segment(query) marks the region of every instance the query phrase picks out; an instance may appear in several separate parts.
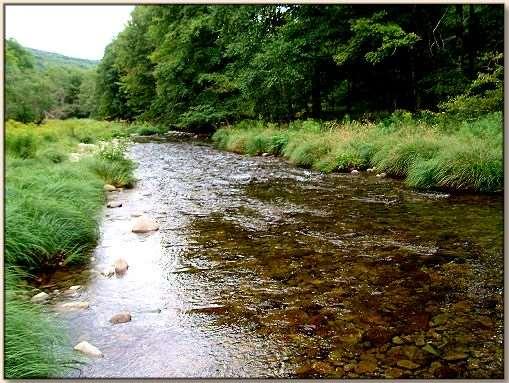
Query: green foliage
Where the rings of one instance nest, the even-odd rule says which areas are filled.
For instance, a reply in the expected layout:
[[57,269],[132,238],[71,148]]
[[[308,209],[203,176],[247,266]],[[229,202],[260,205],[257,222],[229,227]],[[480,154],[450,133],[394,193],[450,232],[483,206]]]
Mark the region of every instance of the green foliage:
[[8,153],[13,156],[25,159],[30,158],[34,158],[37,150],[38,144],[38,140],[36,135],[32,131],[28,130],[22,130],[24,131],[16,132],[8,131],[5,136],[5,148]]
[[152,135],[163,134],[167,132],[169,128],[167,128],[162,125],[151,124],[149,123],[144,122],[140,123],[133,123],[131,126],[131,130],[132,130],[136,133],[143,136],[148,136]]
[[[500,60],[503,49],[503,7],[482,5],[395,6],[365,5],[313,5],[290,4],[229,7],[218,5],[137,6],[130,22],[107,49],[99,67],[96,87],[99,117],[163,122],[167,125],[182,128],[214,128],[246,119],[264,119],[268,121],[290,121],[296,119],[340,119],[346,115],[359,119],[386,114],[399,109],[414,111],[424,109],[435,111],[440,104],[447,110],[470,117],[478,117],[486,112],[502,110],[502,87],[487,84],[501,84],[500,71],[492,78],[495,71],[490,57]],[[252,147],[249,152],[257,152],[261,148]]]
[[487,55],[489,62],[487,66],[487,72],[483,73],[479,73],[477,78],[470,84],[464,93],[453,98],[441,104],[440,107],[445,111],[449,113],[458,115],[460,117],[471,118],[491,112],[499,111],[503,110],[504,98],[504,81],[503,54]]
[[72,353],[66,349],[67,341],[64,328],[50,316],[42,311],[38,306],[27,301],[24,295],[25,289],[16,270],[8,269],[6,273],[5,289],[4,344],[4,377],[8,379],[36,379],[57,377],[72,363]]
[[[78,133],[82,130],[95,141],[111,137],[111,127],[118,128],[116,124],[100,123],[89,120],[67,120],[65,121],[52,121],[40,126],[26,125],[9,121],[6,125],[6,200],[5,213],[6,225],[5,260],[7,265],[23,266],[32,269],[38,269],[55,266],[60,260],[66,263],[82,261],[97,238],[97,218],[104,199],[102,187],[105,181],[120,186],[133,185],[133,163],[124,157],[125,144],[101,144],[101,149],[93,157],[85,158],[78,162],[67,161],[68,153],[76,150],[76,146],[82,138]],[[38,142],[36,146],[26,143]]]
[[39,122],[48,117],[57,118],[80,117],[87,117],[95,110],[95,104],[93,100],[95,83],[94,74],[94,69],[83,69],[91,65],[83,65],[79,59],[75,60],[58,55],[40,51],[26,49],[12,39],[6,41],[6,68],[5,75],[6,119],[12,119],[23,122]]
[[[376,124],[351,121],[345,123],[308,121],[294,121],[287,128],[261,122],[245,121],[231,127],[219,129],[213,136],[215,146],[222,149],[255,155],[267,152],[281,155],[296,165],[311,167],[324,172],[362,170],[375,166],[378,172],[384,172],[393,176],[403,178],[409,186],[421,189],[438,189],[483,192],[500,192],[503,188],[503,134],[501,113],[492,113],[472,121],[458,121],[454,116],[446,120],[442,115],[424,114],[420,120],[407,112],[400,111]],[[424,119],[434,122],[430,126]]]

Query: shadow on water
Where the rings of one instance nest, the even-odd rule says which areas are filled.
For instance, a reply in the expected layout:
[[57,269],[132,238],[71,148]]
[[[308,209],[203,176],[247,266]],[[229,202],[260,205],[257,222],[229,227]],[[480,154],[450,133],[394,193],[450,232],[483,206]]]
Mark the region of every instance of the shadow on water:
[[[139,163],[137,174],[140,180],[136,189],[120,193],[126,207],[107,214],[102,230],[103,236],[95,257],[103,263],[122,251],[129,259],[130,269],[121,282],[92,273],[90,278],[80,280],[92,309],[69,317],[76,340],[84,334],[107,351],[104,360],[90,363],[84,376],[314,377],[336,377],[503,378],[503,199],[499,196],[451,196],[410,191],[399,182],[367,176],[325,175],[292,167],[275,158],[249,158],[185,142],[135,144],[130,155]],[[135,210],[142,210],[157,218],[162,226],[158,234],[141,238],[129,232],[129,216]],[[108,315],[121,308],[136,312],[132,323],[116,327],[105,325]],[[145,313],[155,308],[161,310],[156,313]]]

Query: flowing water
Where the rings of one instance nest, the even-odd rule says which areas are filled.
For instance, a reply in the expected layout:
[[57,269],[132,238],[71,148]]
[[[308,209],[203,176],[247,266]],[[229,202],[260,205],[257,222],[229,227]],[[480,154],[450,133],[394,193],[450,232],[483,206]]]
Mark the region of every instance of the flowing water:
[[[106,209],[101,229],[101,238],[92,261],[84,268],[59,272],[43,283],[62,292],[71,285],[81,284],[79,291],[54,294],[52,306],[69,326],[73,344],[85,339],[103,351],[104,358],[89,358],[70,376],[91,377],[427,377],[503,378],[503,200],[501,196],[452,196],[412,191],[399,182],[370,175],[324,174],[293,167],[273,157],[250,157],[218,151],[200,142],[138,142],[131,147],[130,156],[138,163],[136,188],[112,193],[109,197],[124,203],[119,209]],[[151,234],[132,234],[132,218],[142,212],[158,221],[161,230]],[[130,264],[126,275],[107,277],[98,272],[121,256]],[[58,304],[70,301],[88,301],[89,309],[60,311]],[[113,325],[108,320],[114,314],[126,310],[132,313],[132,322]]]

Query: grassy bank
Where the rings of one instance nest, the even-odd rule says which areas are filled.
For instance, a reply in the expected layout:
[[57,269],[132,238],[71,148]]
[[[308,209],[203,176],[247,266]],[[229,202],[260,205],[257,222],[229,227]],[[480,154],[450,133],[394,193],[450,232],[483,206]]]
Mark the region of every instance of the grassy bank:
[[[34,274],[42,270],[86,261],[98,237],[99,215],[105,201],[103,186],[107,182],[119,187],[130,187],[133,183],[133,163],[124,157],[126,143],[114,138],[129,135],[130,128],[121,124],[83,120],[54,120],[41,125],[28,125],[10,121],[6,123],[5,145],[6,157],[5,219],[6,311],[6,332],[5,369],[7,378],[36,378],[53,377],[61,373],[69,361],[69,356],[59,349],[71,348],[65,342],[61,328],[42,308],[28,302],[29,296],[24,293],[23,282],[27,274]],[[23,279],[19,277],[20,271],[26,275]]]
[[252,155],[267,153],[282,156],[295,165],[308,167],[325,172],[348,172],[354,169],[363,170],[374,167],[378,173],[383,172],[390,176],[403,179],[408,186],[419,189],[435,189],[490,193],[501,191],[503,187],[503,126],[501,113],[492,113],[476,119],[463,121],[441,114],[422,114],[417,117],[405,112],[399,112],[377,123],[339,122],[294,121],[289,124],[275,124],[258,121],[243,121],[233,126],[220,129],[212,136],[217,148]]

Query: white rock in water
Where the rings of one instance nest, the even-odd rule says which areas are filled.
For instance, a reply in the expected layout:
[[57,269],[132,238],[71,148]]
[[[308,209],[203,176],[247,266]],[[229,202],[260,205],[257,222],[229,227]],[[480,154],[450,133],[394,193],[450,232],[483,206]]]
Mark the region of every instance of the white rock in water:
[[368,168],[367,171],[368,173],[372,173],[375,172],[376,169],[374,168]]
[[380,173],[375,176],[379,178],[384,178],[386,177],[386,173],[382,172],[384,173]]
[[121,312],[111,317],[109,321],[113,324],[117,324],[124,323],[131,321],[131,314],[128,312]]
[[115,208],[122,207],[122,203],[117,201],[112,201],[107,203],[107,208]]
[[41,303],[45,301],[49,298],[49,296],[48,294],[44,292],[41,292],[35,295],[31,298],[31,302],[36,303]]
[[87,355],[95,356],[99,357],[103,357],[103,353],[96,347],[86,341],[82,341],[74,347],[74,350],[78,351]]
[[85,309],[89,308],[89,303],[84,301],[81,301],[77,302],[72,302],[64,303],[60,306],[63,308],[70,309]]
[[116,189],[116,187],[112,185],[108,184],[105,184],[103,187],[104,190],[109,192],[110,191],[115,191]]
[[118,258],[114,263],[114,269],[116,274],[122,274],[126,272],[129,266],[125,260],[121,258]]
[[265,152],[263,154],[262,152],[262,157],[266,157],[270,155],[269,153]]
[[355,175],[359,174],[359,171],[354,169],[354,171],[353,169],[350,173],[353,175]]
[[79,285],[75,285],[70,287],[69,286],[69,290],[77,290],[81,288],[81,286]]
[[158,230],[159,228],[158,224],[152,219],[146,216],[142,215],[134,220],[134,223],[132,228],[132,232],[137,233],[144,233]]

